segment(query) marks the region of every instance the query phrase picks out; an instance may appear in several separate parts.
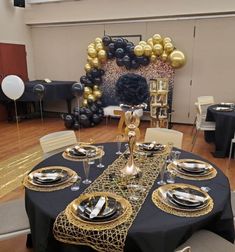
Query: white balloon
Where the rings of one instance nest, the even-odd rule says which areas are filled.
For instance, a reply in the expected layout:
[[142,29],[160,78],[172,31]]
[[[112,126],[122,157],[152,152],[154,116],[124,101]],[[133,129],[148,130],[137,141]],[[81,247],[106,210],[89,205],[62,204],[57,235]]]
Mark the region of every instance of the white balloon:
[[15,100],[21,97],[24,92],[25,88],[24,81],[23,83],[22,79],[15,75],[8,75],[2,80],[2,84],[1,85],[3,93],[9,98]]

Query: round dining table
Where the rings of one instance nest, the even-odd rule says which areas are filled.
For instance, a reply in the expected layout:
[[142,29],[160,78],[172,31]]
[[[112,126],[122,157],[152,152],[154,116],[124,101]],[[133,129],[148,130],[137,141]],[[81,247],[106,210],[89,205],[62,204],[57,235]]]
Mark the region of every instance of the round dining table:
[[215,152],[212,154],[216,157],[221,158],[228,156],[231,142],[231,140],[234,136],[235,130],[235,110],[226,112],[227,111],[219,111],[215,109],[217,107],[222,105],[219,104],[215,104],[217,105],[212,105],[208,107],[207,112],[206,121],[211,121],[215,122],[215,132],[213,138],[214,139],[210,139],[210,132],[206,132],[205,138],[208,139],[212,140],[215,144]]
[[[205,186],[210,188],[208,193],[212,198],[214,202],[214,206],[211,212],[203,216],[197,217],[179,217],[165,212],[159,209],[152,201],[151,196],[154,190],[159,187],[156,180],[149,192],[145,201],[129,229],[126,237],[124,251],[129,252],[172,252],[181,244],[187,240],[193,233],[201,229],[207,229],[217,234],[231,242],[234,242],[234,236],[233,215],[231,207],[230,188],[228,179],[221,170],[217,168],[217,175],[212,179],[200,181],[188,180],[176,177],[176,183],[182,183],[194,185],[200,187]],[[31,190],[26,187],[25,194],[25,200],[26,210],[29,218],[34,252],[79,252],[96,251],[88,246],[81,245],[67,244],[56,240],[53,235],[53,225],[58,214],[65,209],[67,205],[81,194],[87,186],[82,183],[79,191],[71,191],[70,187],[56,191],[46,192],[42,192]],[[32,169],[35,170],[39,168],[58,165],[68,167],[75,171],[83,178],[85,175],[83,169],[82,162],[71,161],[63,158],[62,153],[58,153],[48,158],[41,162]],[[102,173],[104,169],[114,161],[118,157],[115,153],[117,149],[117,143],[103,143],[105,154],[103,158],[103,163],[106,167],[102,169],[95,166],[98,164],[93,164],[90,169],[90,174],[89,178],[93,181]],[[200,156],[181,150],[181,154],[180,158],[186,158],[203,160]]]

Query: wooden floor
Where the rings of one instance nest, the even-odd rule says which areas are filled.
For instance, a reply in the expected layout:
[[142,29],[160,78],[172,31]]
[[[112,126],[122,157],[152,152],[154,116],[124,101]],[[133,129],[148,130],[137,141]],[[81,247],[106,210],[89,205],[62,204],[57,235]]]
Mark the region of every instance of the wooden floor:
[[[1,138],[0,145],[0,160],[4,160],[12,156],[39,144],[39,138],[44,135],[53,132],[63,130],[65,129],[62,120],[58,118],[45,118],[43,125],[39,119],[21,121],[18,130],[15,123],[0,122],[0,134]],[[231,160],[230,170],[228,167],[228,158],[214,158],[211,153],[214,149],[214,145],[206,143],[203,136],[203,132],[200,132],[195,145],[193,152],[212,162],[223,171],[230,181],[231,189],[235,189],[235,159]],[[117,134],[117,126],[118,120],[112,119],[107,125],[103,122],[99,125],[93,128],[85,128],[80,131],[76,131],[77,138],[81,141],[88,141],[92,139],[94,143],[109,142],[115,141]],[[3,241],[0,242],[0,252],[28,252],[34,251],[26,249],[25,244],[25,236],[19,236],[19,237]],[[192,126],[186,125],[174,124],[173,129],[178,130],[184,133],[183,144],[183,149],[187,151],[191,151],[191,146],[192,134],[191,136]],[[0,199],[0,202],[6,201],[24,196],[24,192],[22,188],[19,188]],[[149,127],[149,122],[141,122],[141,139],[143,139],[146,128]]]

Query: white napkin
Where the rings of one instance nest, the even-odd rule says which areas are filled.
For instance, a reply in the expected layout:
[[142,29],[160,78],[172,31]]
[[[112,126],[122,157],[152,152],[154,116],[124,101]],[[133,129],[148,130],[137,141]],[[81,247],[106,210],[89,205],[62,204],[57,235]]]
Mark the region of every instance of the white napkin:
[[100,197],[94,208],[90,214],[89,216],[91,220],[92,219],[95,218],[100,212],[106,201],[104,196]]
[[192,168],[206,169],[207,167],[207,165],[206,164],[198,163],[194,162],[196,163],[180,162],[182,163],[177,163],[178,166],[182,168],[189,168],[194,169]]
[[46,180],[50,179],[53,180],[59,177],[61,175],[58,173],[34,173],[33,176],[35,178],[39,178],[41,180]]
[[173,194],[177,197],[193,202],[203,202],[203,204],[206,200],[206,198],[201,196],[195,195],[190,193],[178,191],[177,190],[173,190]]

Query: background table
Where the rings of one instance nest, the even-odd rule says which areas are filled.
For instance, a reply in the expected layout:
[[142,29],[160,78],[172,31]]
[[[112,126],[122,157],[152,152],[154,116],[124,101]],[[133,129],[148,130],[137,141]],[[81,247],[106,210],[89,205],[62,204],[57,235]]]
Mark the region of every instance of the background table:
[[[213,140],[215,144],[215,152],[212,154],[216,157],[222,158],[228,156],[229,154],[229,147],[230,149],[231,140],[234,136],[235,128],[235,111],[231,112],[216,111],[214,108],[219,105],[213,105],[209,107],[208,106],[206,121],[214,121],[216,125],[215,133],[214,136]],[[205,137],[208,139],[209,132],[205,132]]]
[[[203,181],[193,181],[177,178],[177,182],[189,183],[198,186],[208,186],[212,189],[209,193],[213,199],[215,204],[212,212],[205,216],[190,218],[179,217],[163,212],[154,205],[151,199],[152,192],[158,187],[156,182],[150,191],[142,207],[128,232],[125,247],[125,251],[146,252],[154,251],[163,252],[171,252],[179,245],[191,236],[191,234],[200,229],[208,229],[233,242],[234,236],[233,216],[231,208],[229,181],[218,168],[218,174],[214,179]],[[63,252],[94,251],[92,248],[84,246],[66,244],[56,241],[53,236],[52,230],[55,219],[58,214],[65,209],[68,204],[82,193],[86,186],[82,184],[79,191],[73,192],[68,188],[53,192],[40,192],[32,191],[26,188],[25,201],[26,199],[26,209],[29,219],[31,228],[34,250],[36,252]],[[60,153],[45,160],[36,166],[34,169],[47,166],[57,165],[69,167],[77,172],[84,179],[84,174],[81,162],[75,162],[64,159]],[[105,143],[104,148],[105,152],[104,163],[106,167],[114,161],[117,157],[115,154],[117,147],[116,143]],[[104,171],[93,165],[90,170],[90,178],[93,180]],[[192,154],[183,151],[180,158],[191,158],[202,159]]]

